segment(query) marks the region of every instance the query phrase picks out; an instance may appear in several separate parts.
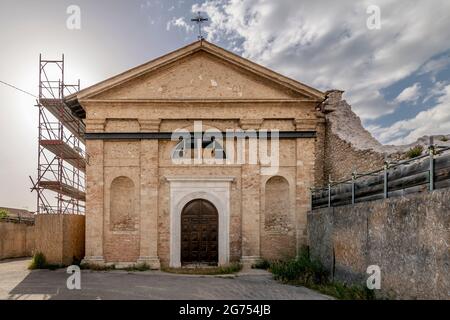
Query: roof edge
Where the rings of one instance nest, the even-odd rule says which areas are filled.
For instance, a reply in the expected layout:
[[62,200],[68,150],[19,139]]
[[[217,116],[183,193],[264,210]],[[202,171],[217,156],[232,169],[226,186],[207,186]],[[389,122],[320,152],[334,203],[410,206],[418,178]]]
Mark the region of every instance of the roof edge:
[[[109,78],[80,91],[76,94],[76,99],[85,99],[98,94],[136,78],[148,72],[151,72],[183,58],[198,51],[203,50],[226,61],[279,84],[280,85],[301,93],[320,102],[324,100],[326,96],[324,92],[285,76],[220,47],[205,40],[199,40],[188,45],[128,70]],[[75,96],[70,96],[66,100],[71,101]]]

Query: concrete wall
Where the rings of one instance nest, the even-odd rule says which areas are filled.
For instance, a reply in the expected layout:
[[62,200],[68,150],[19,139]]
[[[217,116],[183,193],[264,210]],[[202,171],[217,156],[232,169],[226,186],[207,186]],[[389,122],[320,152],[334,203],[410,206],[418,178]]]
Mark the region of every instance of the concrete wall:
[[36,252],[42,252],[45,256],[48,263],[52,264],[71,265],[76,260],[80,260],[84,257],[85,243],[85,217],[81,215],[71,215],[67,214],[61,215],[51,215],[41,214],[36,216],[35,222],[36,248]]
[[381,269],[381,290],[377,292],[380,296],[388,296],[403,299],[450,299],[450,277],[449,273],[450,257],[449,245],[450,233],[450,188],[427,193],[416,194],[405,197],[362,203],[351,206],[320,209],[308,214],[308,228],[311,257],[318,258],[337,280],[354,283],[364,283],[368,276],[365,271],[369,265],[378,265]]
[[6,222],[0,222],[0,260],[3,259],[23,257],[27,257],[32,255],[35,245],[35,229],[33,225],[22,224],[18,223]]

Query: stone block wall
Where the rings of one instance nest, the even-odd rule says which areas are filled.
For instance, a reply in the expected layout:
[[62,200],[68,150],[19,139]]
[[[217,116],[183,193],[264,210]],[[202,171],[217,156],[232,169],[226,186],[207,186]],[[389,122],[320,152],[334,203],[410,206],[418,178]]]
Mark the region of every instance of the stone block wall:
[[384,161],[384,154],[369,149],[363,150],[355,148],[351,143],[342,139],[331,130],[329,122],[326,126],[325,151],[326,159],[324,167],[324,181],[327,182],[329,176],[334,181],[338,181],[350,178],[353,171],[356,170],[356,172],[361,173],[373,171],[382,168]]
[[35,229],[34,225],[30,225],[18,223],[6,222],[0,222],[0,260],[3,259],[24,257],[28,257],[32,255],[35,247]]
[[316,186],[322,186],[326,184],[330,176],[333,182],[350,178],[353,171],[360,173],[372,171],[381,168],[384,163],[384,153],[390,154],[393,151],[379,142],[364,128],[360,119],[352,110],[351,106],[342,98],[343,91],[335,90],[331,90],[326,93],[326,98],[321,105],[321,110],[325,116],[323,155],[324,159],[323,172],[324,181],[321,184],[318,178]]
[[312,257],[321,261],[334,279],[350,283],[359,283],[364,284],[368,276],[366,272],[368,265],[378,265],[381,269],[381,290],[376,292],[380,296],[403,299],[450,299],[450,277],[449,273],[450,257],[449,243],[450,229],[450,188],[427,193],[416,194],[404,197],[381,200],[340,207],[315,210],[308,214],[308,228],[310,251]]
[[85,217],[81,215],[60,214],[40,214],[36,215],[35,222],[36,252],[41,252],[45,255],[47,262],[51,264],[70,265],[75,261],[80,261],[84,257],[85,247]]

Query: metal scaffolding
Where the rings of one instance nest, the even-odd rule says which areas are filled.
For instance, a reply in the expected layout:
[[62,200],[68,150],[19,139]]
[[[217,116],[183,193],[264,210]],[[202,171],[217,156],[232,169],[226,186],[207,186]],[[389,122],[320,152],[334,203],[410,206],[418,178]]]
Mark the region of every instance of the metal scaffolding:
[[87,160],[84,142],[85,124],[72,111],[65,103],[64,98],[80,90],[80,82],[74,85],[65,83],[64,76],[64,54],[61,60],[43,60],[40,55],[39,80],[39,96],[36,106],[39,111],[38,138],[38,158],[37,179],[35,183],[30,176],[33,185],[32,190],[37,192],[37,214],[84,214],[86,197],[85,190],[85,176]]

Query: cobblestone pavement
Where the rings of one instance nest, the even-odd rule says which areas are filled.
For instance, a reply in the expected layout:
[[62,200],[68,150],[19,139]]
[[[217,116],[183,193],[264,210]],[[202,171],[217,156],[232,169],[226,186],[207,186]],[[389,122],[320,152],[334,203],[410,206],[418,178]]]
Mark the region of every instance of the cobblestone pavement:
[[331,298],[306,288],[280,284],[272,279],[271,275],[265,271],[255,270],[240,273],[236,276],[202,276],[170,274],[158,271],[135,272],[119,271],[82,271],[81,278],[81,290],[67,290],[66,281],[69,276],[64,268],[55,271],[45,270],[30,271],[26,269],[30,259],[21,260],[12,260],[0,262],[0,299],[98,299],[172,299],[176,300],[225,299],[249,300],[256,299],[314,300]]

